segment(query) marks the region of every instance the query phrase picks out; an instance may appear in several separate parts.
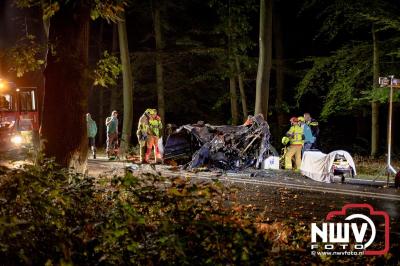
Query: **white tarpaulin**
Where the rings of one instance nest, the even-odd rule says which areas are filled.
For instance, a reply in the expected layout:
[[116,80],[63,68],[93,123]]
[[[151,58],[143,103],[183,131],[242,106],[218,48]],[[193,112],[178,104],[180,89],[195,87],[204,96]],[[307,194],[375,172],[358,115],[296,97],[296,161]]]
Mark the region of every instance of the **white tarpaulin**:
[[345,151],[341,150],[337,150],[332,152],[328,154],[325,154],[319,151],[305,151],[303,154],[301,167],[300,169],[302,174],[314,180],[321,182],[331,183],[333,180],[333,171],[332,166],[336,155],[339,154],[344,156],[347,161],[354,171],[354,175],[356,175],[356,170],[355,165],[353,159],[349,153]]

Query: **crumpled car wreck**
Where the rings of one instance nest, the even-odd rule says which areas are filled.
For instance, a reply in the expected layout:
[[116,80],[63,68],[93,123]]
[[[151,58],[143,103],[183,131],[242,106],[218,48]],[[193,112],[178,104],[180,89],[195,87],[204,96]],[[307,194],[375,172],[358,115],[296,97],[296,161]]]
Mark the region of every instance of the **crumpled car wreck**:
[[251,167],[259,168],[264,160],[272,155],[277,155],[276,150],[271,146],[269,141],[270,137],[269,125],[260,114],[248,119],[245,125],[237,126],[215,126],[199,122],[196,124],[182,126],[168,136],[164,149],[164,160],[178,160],[184,163],[187,169],[192,169],[205,166],[209,168],[216,168],[226,170],[242,170]]

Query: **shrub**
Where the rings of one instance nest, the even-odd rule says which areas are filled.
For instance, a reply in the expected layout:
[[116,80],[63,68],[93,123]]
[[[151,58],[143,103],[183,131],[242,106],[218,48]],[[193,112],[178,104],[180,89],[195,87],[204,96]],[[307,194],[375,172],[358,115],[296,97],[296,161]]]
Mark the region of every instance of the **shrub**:
[[158,176],[146,175],[138,178],[129,174],[100,182],[96,182],[91,178],[60,170],[51,161],[46,161],[41,167],[26,166],[22,169],[8,171],[1,176],[0,189],[0,256],[5,264],[43,264],[48,263],[101,264],[105,265],[118,264],[225,264],[261,264],[268,252],[271,242],[258,233],[256,226],[242,216],[228,200],[231,192],[219,183],[197,183],[178,178],[170,180]]

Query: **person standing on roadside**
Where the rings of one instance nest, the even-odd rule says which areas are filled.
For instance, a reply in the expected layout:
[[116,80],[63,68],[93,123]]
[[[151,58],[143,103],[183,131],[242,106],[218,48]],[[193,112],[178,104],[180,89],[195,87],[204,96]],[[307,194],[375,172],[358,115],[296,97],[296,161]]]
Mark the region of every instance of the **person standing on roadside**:
[[140,159],[140,163],[146,163],[145,156],[147,148],[147,142],[149,130],[149,126],[150,114],[152,113],[152,109],[147,109],[140,118],[138,124],[138,128],[136,133],[137,135],[139,146]]
[[107,138],[106,145],[107,143],[106,149],[107,157],[110,158],[110,155],[113,154],[118,145],[118,114],[116,110],[112,111],[111,116],[106,118],[106,120],[105,124],[107,128]]
[[162,135],[162,128],[163,128],[162,124],[161,119],[158,115],[156,109],[151,109],[149,116],[148,125],[148,131],[146,143],[147,143],[147,150],[145,156],[145,162],[149,162],[151,152],[154,148],[154,151],[155,163],[160,162],[162,162],[162,156],[160,152],[158,144],[159,140]]
[[311,128],[309,127],[307,123],[305,123],[305,120],[303,116],[299,116],[298,119],[298,123],[303,129],[304,138],[304,142],[303,151],[305,151],[310,150],[312,146],[313,146],[315,141],[315,137],[313,136]]
[[93,159],[96,159],[96,152],[95,139],[97,132],[97,127],[96,123],[92,118],[90,113],[87,113],[86,115],[87,129],[87,134],[89,142],[89,145],[91,149],[92,153]]
[[301,159],[302,154],[301,154],[304,142],[304,134],[303,129],[298,123],[298,118],[293,116],[290,120],[291,126],[289,130],[286,134],[286,135],[289,139],[290,143],[288,150],[285,155],[285,169],[292,169],[292,160],[293,156],[295,156],[295,160],[296,168],[298,171],[300,169],[301,163],[302,157]]
[[311,117],[310,113],[304,113],[304,116],[305,124],[307,124],[310,128],[312,132],[313,137],[315,138],[313,143],[310,149],[314,149],[317,148],[317,141],[319,134],[320,130],[319,129],[319,125],[318,121],[317,121]]

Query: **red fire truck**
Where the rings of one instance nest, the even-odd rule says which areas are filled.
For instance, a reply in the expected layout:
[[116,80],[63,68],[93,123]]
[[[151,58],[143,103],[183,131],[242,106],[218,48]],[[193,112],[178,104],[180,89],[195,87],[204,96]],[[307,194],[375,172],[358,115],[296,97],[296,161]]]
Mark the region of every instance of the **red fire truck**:
[[38,139],[39,125],[39,119],[36,88],[32,87],[18,87],[12,82],[8,82],[4,80],[0,79],[0,152],[7,151],[20,148],[24,146],[33,144]]

